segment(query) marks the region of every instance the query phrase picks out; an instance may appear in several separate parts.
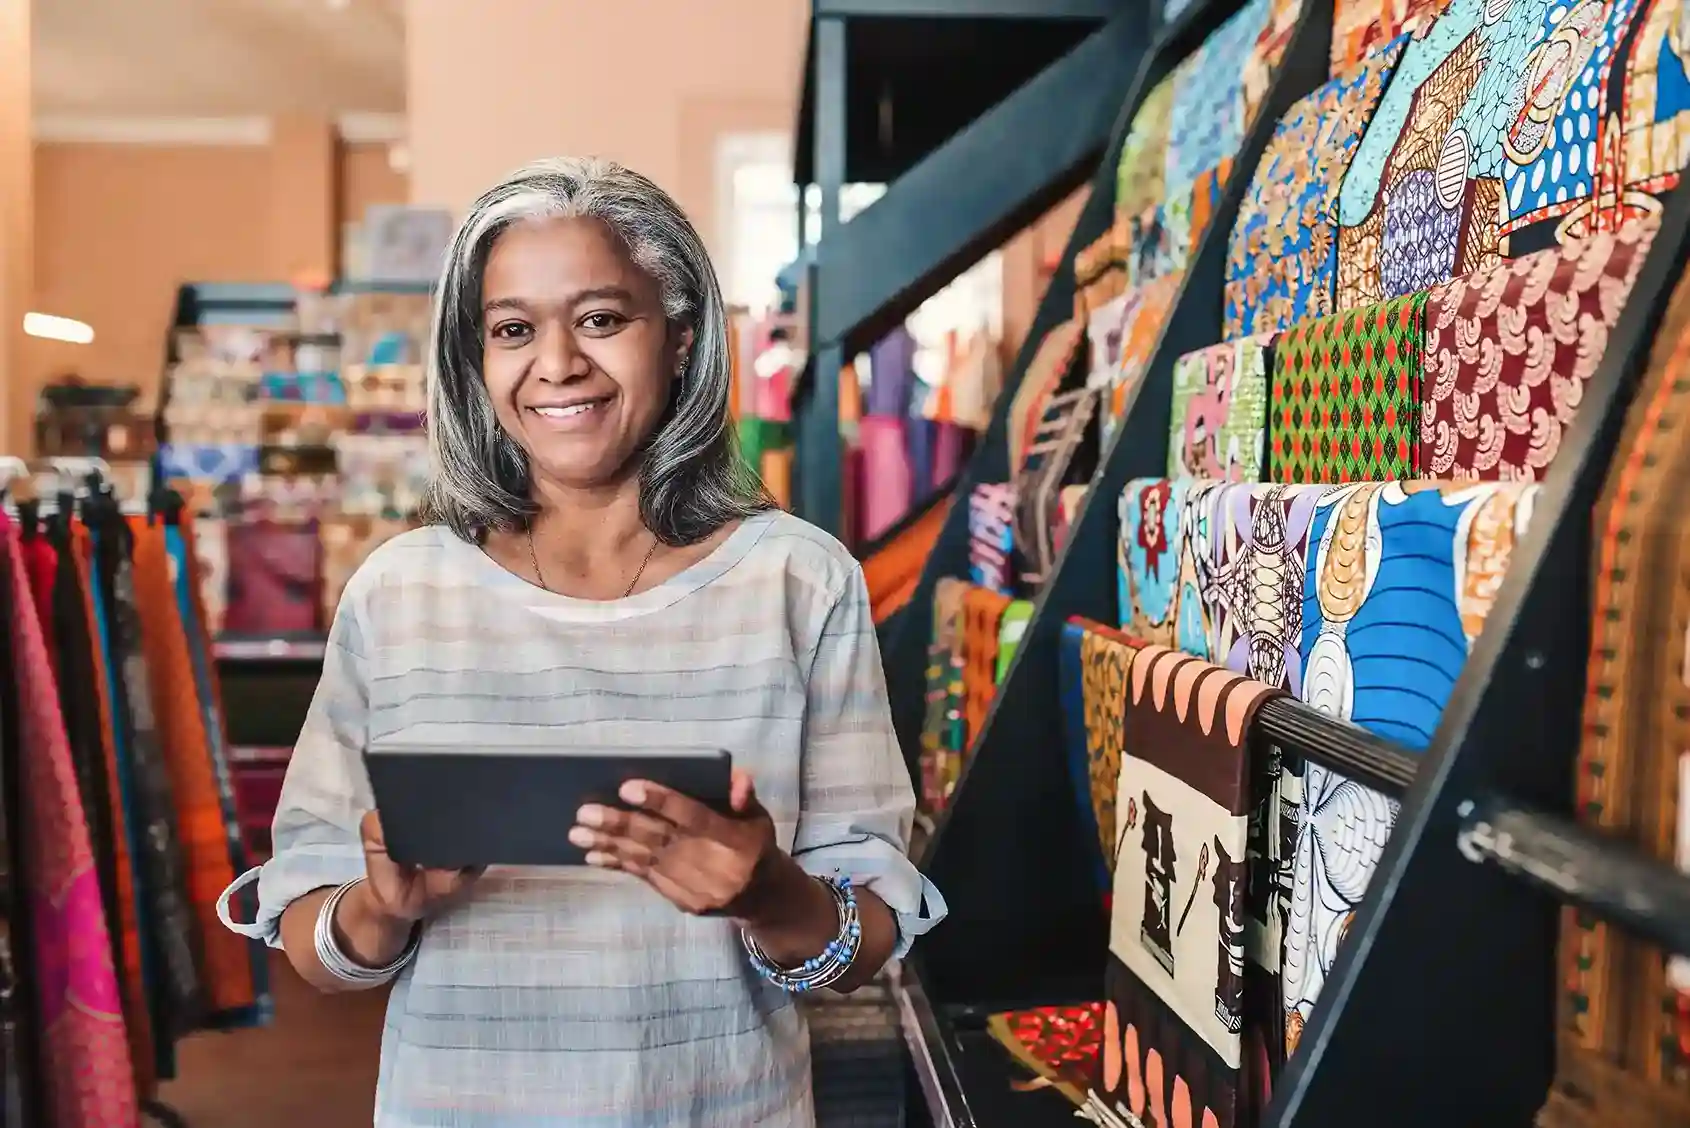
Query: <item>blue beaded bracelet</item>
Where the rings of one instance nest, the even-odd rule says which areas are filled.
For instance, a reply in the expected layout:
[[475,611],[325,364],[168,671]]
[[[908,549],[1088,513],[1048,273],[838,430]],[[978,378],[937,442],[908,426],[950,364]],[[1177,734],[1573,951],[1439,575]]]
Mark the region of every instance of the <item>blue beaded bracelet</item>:
[[861,944],[861,926],[857,900],[848,876],[834,879],[818,878],[833,895],[838,913],[839,931],[820,954],[793,968],[783,968],[773,963],[750,934],[742,930],[742,942],[753,966],[766,981],[790,993],[800,993],[820,989],[837,981],[851,968]]

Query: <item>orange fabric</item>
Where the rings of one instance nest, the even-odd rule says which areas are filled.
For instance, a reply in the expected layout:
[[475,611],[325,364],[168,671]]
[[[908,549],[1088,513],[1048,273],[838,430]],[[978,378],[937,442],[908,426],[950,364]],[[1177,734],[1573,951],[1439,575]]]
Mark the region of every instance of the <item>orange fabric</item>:
[[202,976],[213,1012],[247,1009],[257,1003],[246,939],[221,926],[215,909],[220,894],[236,877],[230,857],[229,828],[224,819],[186,633],[179,613],[164,526],[150,523],[145,517],[130,517],[128,522],[134,541],[132,556],[137,607],[141,619],[143,651],[149,670],[155,722],[167,760],[180,843],[186,864],[188,888],[202,947]]
[[966,740],[969,747],[979,738],[997,688],[996,671],[1000,620],[1012,601],[1011,597],[986,588],[970,585],[965,594],[963,614],[964,706]]
[[862,416],[862,388],[854,363],[848,362],[841,367],[839,377],[840,382],[839,391],[838,418],[841,424],[859,422]]
[[759,474],[765,486],[781,508],[790,510],[792,501],[791,477],[794,451],[790,446],[785,448],[763,450]]
[[954,501],[954,493],[936,504],[925,514],[863,561],[863,570],[870,596],[873,617],[876,623],[883,622],[909,602]]
[[[90,634],[91,665],[96,677],[103,750],[111,808],[116,896],[121,934],[122,967],[118,968],[137,1091],[143,1099],[151,1099],[157,1085],[153,1031],[142,974],[139,925],[135,896],[134,862],[129,849],[129,837],[117,767],[115,734],[108,687],[111,682],[100,645]],[[87,622],[92,633],[99,621],[94,602],[91,578],[93,544],[86,529],[78,524],[71,529],[73,554]]]

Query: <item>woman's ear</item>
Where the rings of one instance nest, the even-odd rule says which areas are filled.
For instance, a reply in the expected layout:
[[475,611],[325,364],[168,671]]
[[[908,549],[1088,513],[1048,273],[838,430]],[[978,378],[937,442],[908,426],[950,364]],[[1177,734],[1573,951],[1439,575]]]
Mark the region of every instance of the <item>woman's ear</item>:
[[681,324],[677,326],[676,339],[676,357],[674,373],[677,380],[683,377],[690,359],[695,337],[693,326]]

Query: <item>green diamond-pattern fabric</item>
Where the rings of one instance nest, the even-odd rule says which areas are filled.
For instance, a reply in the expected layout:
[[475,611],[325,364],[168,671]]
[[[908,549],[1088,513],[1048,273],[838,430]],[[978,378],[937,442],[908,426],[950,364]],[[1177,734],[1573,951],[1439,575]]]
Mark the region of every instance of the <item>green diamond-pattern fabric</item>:
[[1336,484],[1359,481],[1394,481],[1416,477],[1419,442],[1418,413],[1423,312],[1427,294],[1422,292],[1291,325],[1278,339],[1273,352],[1271,383],[1269,481],[1292,484]]

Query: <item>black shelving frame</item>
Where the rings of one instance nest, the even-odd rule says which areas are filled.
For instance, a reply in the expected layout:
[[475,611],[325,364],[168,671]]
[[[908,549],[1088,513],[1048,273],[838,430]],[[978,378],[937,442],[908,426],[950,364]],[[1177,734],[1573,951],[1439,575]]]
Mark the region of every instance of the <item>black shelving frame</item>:
[[[958,274],[1082,185],[1117,131],[1117,113],[1153,44],[1156,22],[1145,0],[916,0],[908,5],[882,0],[813,0],[805,99],[813,118],[801,124],[800,145],[810,142],[798,176],[812,178],[820,191],[821,235],[807,273],[808,362],[794,392],[794,509],[829,532],[839,532],[842,516],[843,447],[838,432],[838,375],[852,355],[897,324]],[[847,120],[847,34],[853,20],[897,21],[967,20],[986,25],[1033,20],[1068,25],[1108,17],[1097,30],[899,174],[881,198],[846,223],[838,223],[838,200],[846,179],[852,123]]]
[[[1588,648],[1594,508],[1664,310],[1690,252],[1690,192],[1666,197],[1661,227],[1536,503],[1532,522],[1426,752],[1414,757],[1378,738],[1352,743],[1292,702],[1275,708],[1273,738],[1315,762],[1352,757],[1349,774],[1403,800],[1399,819],[1296,1053],[1278,1082],[1264,1123],[1272,1128],[1401,1128],[1429,1124],[1529,1125],[1545,1099],[1553,1072],[1559,907],[1572,903],[1679,951],[1689,942],[1690,879],[1573,823],[1571,816]],[[1246,138],[1225,197],[1191,264],[1148,369],[1135,389],[951,799],[920,861],[950,902],[950,919],[926,938],[906,973],[910,1035],[941,1077],[928,1089],[958,1095],[941,1116],[949,1124],[989,1124],[1008,1091],[969,1093],[970,1041],[984,1014],[1011,1007],[1101,998],[1107,926],[1090,859],[1097,849],[1074,818],[1054,672],[1061,625],[1071,615],[1114,622],[1118,498],[1128,480],[1165,475],[1174,364],[1182,354],[1220,341],[1226,246],[1251,175],[1282,113],[1326,78],[1331,5],[1309,4],[1261,113]],[[922,678],[895,649],[925,642],[933,584],[944,575],[966,575],[966,512],[955,506],[886,665],[899,673],[900,736],[914,749]],[[961,487],[1005,478],[1001,403],[993,428]],[[1065,317],[1071,293],[1048,296],[1034,337]],[[1077,232],[1069,255],[1102,230],[1092,225]]]

